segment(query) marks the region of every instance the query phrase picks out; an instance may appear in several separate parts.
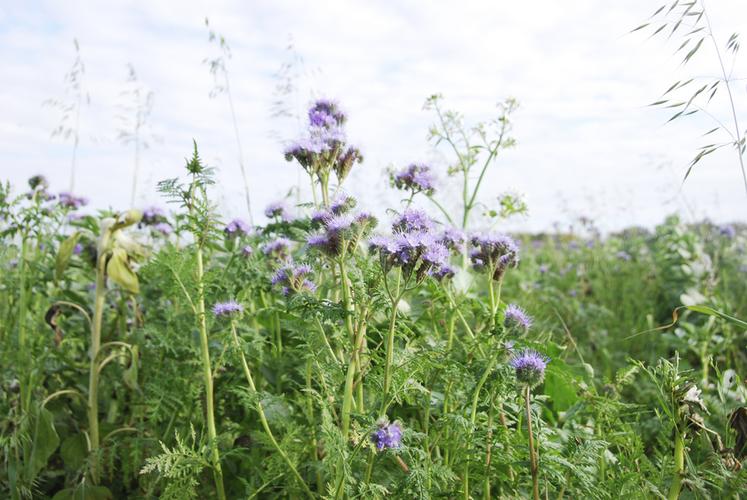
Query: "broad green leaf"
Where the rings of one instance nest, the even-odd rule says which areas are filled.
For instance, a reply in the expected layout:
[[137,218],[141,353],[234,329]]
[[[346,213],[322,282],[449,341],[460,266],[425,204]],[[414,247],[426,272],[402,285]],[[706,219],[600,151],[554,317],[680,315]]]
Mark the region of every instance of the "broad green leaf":
[[48,460],[57,448],[60,442],[59,437],[54,426],[54,416],[50,411],[44,408],[39,408],[35,413],[34,429],[30,459],[27,465],[27,475],[28,479],[34,479],[41,470],[46,467]]
[[572,375],[565,364],[558,360],[553,360],[547,365],[544,384],[544,393],[551,397],[553,404],[553,409],[558,412],[566,410],[576,403],[578,397]]
[[106,268],[107,274],[113,281],[126,290],[134,294],[139,293],[139,284],[137,276],[131,268],[129,263],[129,259],[126,250],[119,248],[113,249]]
[[75,488],[69,488],[62,490],[55,494],[52,500],[113,500],[113,495],[107,487],[90,485],[86,483],[82,483],[81,485]]
[[82,468],[86,461],[88,453],[87,446],[87,441],[85,435],[81,433],[69,436],[62,442],[60,449],[60,453],[67,470],[74,471]]

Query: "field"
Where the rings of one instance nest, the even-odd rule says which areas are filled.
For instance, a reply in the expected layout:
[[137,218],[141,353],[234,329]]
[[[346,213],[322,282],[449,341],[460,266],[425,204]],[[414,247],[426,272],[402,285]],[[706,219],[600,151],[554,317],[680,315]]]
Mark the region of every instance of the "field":
[[464,194],[459,214],[441,209],[430,166],[415,163],[391,174],[392,188],[403,198],[381,220],[356,208],[356,200],[344,194],[344,181],[361,156],[344,138],[345,115],[334,102],[320,100],[309,109],[308,136],[288,147],[285,159],[307,173],[314,197],[292,207],[279,203],[268,207],[261,225],[223,219],[212,202],[213,172],[194,145],[181,177],[159,183],[165,207],[78,215],[86,201],[69,193],[56,194],[43,177],[31,177],[29,186],[3,187],[1,200],[0,353],[3,391],[0,400],[1,493],[3,497],[71,499],[142,498],[679,498],[738,498],[747,484],[746,336],[747,284],[744,279],[747,237],[742,226],[686,225],[673,215],[653,230],[637,228],[602,236],[589,220],[578,221],[571,232],[505,235],[475,227],[488,216],[494,224],[526,208],[517,197],[507,196],[488,215],[476,213],[482,173],[510,142],[505,134],[512,103],[508,101],[494,131],[469,136],[485,141],[475,147],[454,138],[460,124],[455,115],[442,114],[442,126],[431,131],[436,140],[451,143],[459,159],[448,177]]

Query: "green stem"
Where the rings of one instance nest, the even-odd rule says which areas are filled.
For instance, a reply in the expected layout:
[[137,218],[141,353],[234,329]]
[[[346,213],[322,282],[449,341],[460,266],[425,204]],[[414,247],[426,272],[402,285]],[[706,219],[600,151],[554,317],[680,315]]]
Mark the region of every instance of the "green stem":
[[219,500],[226,500],[219,450],[217,443],[217,436],[214,411],[214,398],[213,381],[207,333],[205,301],[205,295],[203,278],[204,273],[202,246],[197,246],[197,305],[198,323],[200,335],[202,368],[206,393],[206,410],[208,433],[211,449],[211,455],[214,479]]
[[669,500],[677,500],[680,494],[684,472],[685,455],[684,436],[679,430],[675,429],[674,456],[675,468],[673,480],[669,490],[668,497]]
[[534,500],[539,500],[539,489],[538,466],[534,443],[532,423],[531,402],[531,390],[528,384],[525,388],[525,404],[527,420],[530,462],[530,468],[533,484],[533,496]]
[[346,443],[349,435],[350,420],[353,398],[353,389],[356,370],[355,341],[355,335],[351,307],[351,299],[347,273],[343,254],[340,259],[339,266],[341,278],[343,297],[343,306],[346,313],[345,323],[347,331],[352,343],[353,351],[350,353],[348,369],[346,375],[342,411],[342,431],[344,440]]
[[[106,287],[105,267],[107,255],[104,253],[98,257],[95,294],[93,325],[91,332],[91,339],[89,369],[88,414],[90,450],[92,456],[91,465],[91,476],[93,484],[97,484],[99,480],[98,461],[98,450],[100,445],[98,411],[98,395],[99,373],[97,362],[98,355],[100,350],[103,313],[105,307]],[[108,237],[108,233],[104,233],[99,248],[105,249],[107,245],[104,239]]]
[[[496,349],[494,354],[490,359],[486,368],[475,389],[472,400],[471,411],[471,429],[470,434],[472,433],[476,424],[477,408],[479,400],[479,396],[482,389],[494,367],[497,361],[500,350]],[[469,462],[467,461],[464,468],[464,487],[463,492],[465,500],[469,500]]]
[[261,424],[271,443],[277,452],[286,463],[291,472],[308,497],[313,498],[314,495],[298,472],[295,466],[278,442],[274,436],[270,427],[256,388],[251,372],[237,334],[235,323],[232,322],[231,328],[234,344],[240,356],[244,373],[248,383],[252,391],[257,397],[257,410]]
[[382,406],[381,409],[382,417],[385,412],[388,405],[389,390],[391,385],[393,358],[394,340],[395,333],[396,319],[398,304],[401,299],[401,294],[398,294],[396,298],[392,301],[392,309],[389,326],[386,339],[386,351],[385,374],[383,390]]
[[26,319],[28,304],[28,297],[26,292],[27,286],[26,282],[27,278],[26,269],[28,231],[22,235],[21,246],[21,253],[19,261],[19,280],[18,343],[21,371],[19,378],[23,381],[21,385],[21,401],[22,409],[25,414],[28,410],[31,390],[30,385],[30,357],[27,351],[26,330]]

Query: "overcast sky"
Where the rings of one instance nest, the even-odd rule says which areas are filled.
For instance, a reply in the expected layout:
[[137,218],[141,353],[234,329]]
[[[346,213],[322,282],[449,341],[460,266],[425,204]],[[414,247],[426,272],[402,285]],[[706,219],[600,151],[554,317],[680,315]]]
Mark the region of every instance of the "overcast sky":
[[[158,204],[155,182],[179,174],[195,138],[206,161],[219,169],[216,194],[227,216],[245,215],[231,116],[225,94],[210,98],[213,79],[203,61],[218,54],[208,41],[204,18],[228,40],[232,54],[228,68],[257,220],[265,206],[299,183],[299,166],[284,162],[282,139],[291,139],[300,133],[296,121],[271,118],[280,66],[300,57],[298,91],[289,102],[300,111],[315,95],[337,99],[349,114],[348,135],[364,151],[366,159],[345,184],[346,191],[359,197],[363,206],[376,210],[391,196],[384,171],[388,165],[403,166],[412,161],[432,161],[445,184],[445,166],[426,139],[434,115],[422,109],[424,100],[433,93],[443,93],[446,106],[462,111],[468,124],[495,116],[495,104],[511,95],[522,104],[514,117],[517,148],[506,152],[490,170],[481,199],[488,206],[507,189],[523,193],[531,210],[528,218],[509,221],[507,229],[543,229],[585,214],[605,229],[657,223],[672,211],[721,221],[744,221],[747,201],[733,150],[712,155],[679,189],[688,163],[704,140],[698,136],[713,127],[706,117],[665,124],[670,114],[647,106],[672,83],[684,77],[716,75],[711,52],[705,51],[684,69],[672,52],[681,40],[647,39],[644,34],[627,34],[658,7],[652,0],[605,1],[601,0],[475,1],[164,1],[36,1],[0,3],[0,177],[19,185],[36,172],[48,176],[57,191],[69,186],[72,144],[49,136],[60,120],[60,112],[41,103],[50,98],[66,99],[64,76],[75,60],[74,37],[78,40],[86,71],[82,81],[91,103],[81,108],[76,192],[90,198],[94,207],[127,208],[130,200],[134,149],[117,139],[130,63],[143,86],[153,92],[153,107],[146,136],[154,138],[142,154],[137,205]],[[723,44],[733,31],[747,32],[747,3],[742,0],[711,0],[708,4],[714,31]],[[743,79],[733,86],[739,113],[747,123],[747,93]],[[719,119],[728,120],[727,103],[719,94],[710,108]],[[744,66],[744,57],[737,61],[736,77]],[[295,52],[286,49],[292,39]]]

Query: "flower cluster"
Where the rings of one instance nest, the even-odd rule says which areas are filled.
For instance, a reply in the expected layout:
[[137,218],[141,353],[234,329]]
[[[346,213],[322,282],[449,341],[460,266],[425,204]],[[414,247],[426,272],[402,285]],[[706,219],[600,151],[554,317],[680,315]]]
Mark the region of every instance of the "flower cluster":
[[317,285],[306,277],[312,273],[312,268],[307,264],[299,264],[287,263],[277,270],[271,281],[273,286],[281,286],[283,295],[287,296],[295,293],[308,292],[314,292]]
[[84,197],[79,197],[75,196],[71,193],[67,192],[63,192],[58,195],[58,200],[60,205],[66,208],[69,208],[73,210],[76,210],[88,204],[88,199]]
[[166,222],[166,217],[164,212],[161,208],[157,207],[147,207],[142,212],[142,218],[139,225],[155,225],[162,222]]
[[286,238],[281,237],[267,243],[262,247],[262,250],[265,255],[268,256],[274,257],[280,260],[284,260],[288,257],[290,248],[291,242]]
[[321,226],[322,232],[308,237],[307,243],[310,248],[318,250],[330,257],[334,258],[352,251],[357,247],[359,242],[368,235],[378,222],[375,217],[366,212],[360,212],[356,214],[348,213],[356,204],[354,197],[343,196],[332,203],[327,211],[315,212],[311,217],[312,225]]
[[407,278],[414,274],[417,281],[423,280],[426,276],[431,275],[437,279],[441,279],[453,276],[454,272],[448,265],[450,256],[449,249],[443,242],[443,235],[435,233],[433,222],[427,214],[418,210],[409,209],[395,219],[392,226],[393,236],[378,236],[371,239],[369,245],[371,250],[379,253],[383,270],[387,272],[394,267],[400,267]]
[[234,300],[229,301],[220,303],[215,303],[212,309],[214,315],[219,317],[222,316],[229,316],[242,313],[244,309],[243,306]]
[[519,262],[519,248],[517,243],[510,237],[506,235],[486,234],[472,236],[471,241],[473,247],[469,255],[475,270],[480,271],[487,270],[494,280],[499,281],[501,280],[506,270],[511,267],[517,267]]
[[509,304],[504,311],[504,326],[509,329],[513,329],[526,332],[530,329],[533,323],[533,319],[519,306],[515,304]]
[[265,209],[264,213],[267,218],[274,219],[278,219],[287,222],[291,221],[292,217],[285,203],[281,201],[277,201],[269,204]]
[[551,358],[546,357],[531,349],[526,349],[515,354],[509,362],[510,366],[514,368],[517,379],[520,383],[533,387],[541,383],[544,379],[545,369]]
[[402,190],[410,190],[414,194],[419,192],[423,192],[429,195],[434,193],[435,187],[435,177],[431,171],[430,165],[413,163],[402,170],[393,174],[391,180],[395,187]]
[[250,233],[251,229],[247,223],[242,220],[237,218],[231,221],[224,229],[224,233],[229,237],[237,237],[247,235]]
[[371,440],[380,452],[385,449],[395,449],[400,447],[402,438],[402,428],[398,422],[389,423],[385,420],[380,420],[378,423],[378,429],[371,434]]
[[327,100],[317,100],[308,111],[309,124],[306,137],[289,145],[285,150],[285,157],[287,161],[295,160],[308,172],[322,179],[328,176],[330,171],[334,171],[341,183],[347,176],[355,163],[360,163],[363,159],[359,149],[352,146],[347,146],[345,133],[343,128],[346,118],[336,102]]

